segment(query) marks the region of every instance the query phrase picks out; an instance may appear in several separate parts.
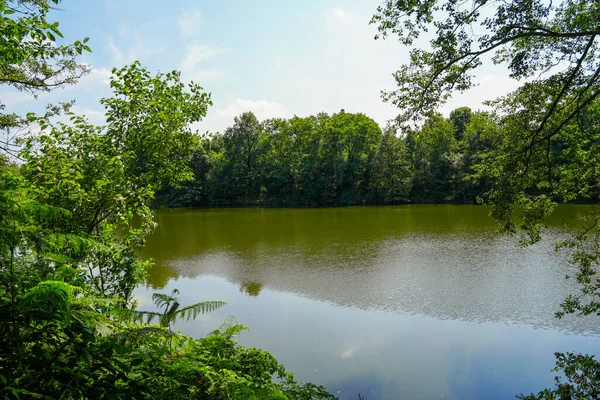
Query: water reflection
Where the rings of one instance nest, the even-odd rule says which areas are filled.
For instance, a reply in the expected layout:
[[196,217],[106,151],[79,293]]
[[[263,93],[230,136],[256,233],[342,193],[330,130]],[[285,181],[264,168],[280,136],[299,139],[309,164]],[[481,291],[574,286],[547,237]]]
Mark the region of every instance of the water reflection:
[[158,213],[159,227],[143,254],[158,261],[145,287],[135,293],[143,303],[153,290],[181,289],[183,303],[211,300],[226,300],[228,306],[195,322],[178,323],[177,328],[194,335],[204,335],[217,327],[230,314],[252,329],[241,336],[241,344],[268,349],[301,379],[324,383],[342,398],[356,399],[359,391],[368,399],[505,398],[551,386],[554,351],[597,352],[599,328],[589,319],[554,319],[553,314],[566,294],[572,292],[574,282],[565,281],[565,260],[555,254],[552,242],[564,235],[562,225],[585,211],[585,207],[566,207],[556,214],[545,242],[526,249],[516,247],[513,238],[499,237],[484,207],[415,206],[407,207],[361,208],[318,210],[230,210],[170,211]]
[[[224,210],[163,212],[159,214],[159,229],[148,245],[146,254],[158,262],[147,280],[149,285],[158,290],[177,277],[220,276],[239,286],[244,293],[257,296],[264,287],[346,307],[382,310],[406,314],[421,314],[439,318],[524,324],[581,333],[600,333],[599,327],[588,319],[554,319],[553,315],[564,297],[575,290],[575,282],[564,280],[566,259],[555,253],[553,244],[561,235],[557,228],[548,232],[544,242],[529,248],[516,247],[514,238],[500,237],[495,233],[495,226],[482,207],[434,206],[335,209],[331,210]],[[582,208],[575,207],[564,211],[562,219],[555,217],[557,224]]]
[[[557,351],[598,352],[599,338],[564,333],[522,325],[441,319],[420,315],[401,315],[390,312],[341,307],[266,288],[255,298],[239,291],[239,287],[219,277],[207,276],[201,278],[183,278],[170,282],[166,289],[180,288],[183,303],[208,300],[225,300],[229,305],[195,321],[177,323],[176,328],[195,336],[202,336],[217,328],[229,315],[234,315],[240,323],[251,328],[240,336],[240,344],[269,350],[300,379],[323,383],[334,393],[339,391],[340,398],[355,400],[359,391],[369,399],[430,399],[434,398],[457,399],[512,399],[516,393],[536,391],[553,384],[552,376],[549,372],[554,364],[553,352]],[[142,290],[136,294],[142,298],[149,298],[150,293]]]
[[263,286],[260,282],[252,281],[254,282],[242,282],[240,286],[240,292],[245,293],[250,296],[258,296],[262,290]]

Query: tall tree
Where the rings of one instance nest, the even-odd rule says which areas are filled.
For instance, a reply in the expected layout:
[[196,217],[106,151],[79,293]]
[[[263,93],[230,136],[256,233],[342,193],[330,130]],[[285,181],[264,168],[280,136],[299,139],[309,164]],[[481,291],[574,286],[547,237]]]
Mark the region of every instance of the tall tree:
[[376,204],[398,204],[410,202],[409,195],[412,184],[412,174],[411,174],[407,148],[405,142],[400,138],[396,136],[392,129],[388,129],[383,134],[373,164],[372,178],[369,189],[372,202]]
[[441,202],[453,200],[452,195],[452,182],[455,166],[453,162],[453,153],[456,143],[454,125],[439,115],[435,115],[426,121],[421,129],[409,132],[407,139],[409,152],[412,162],[414,174],[411,196],[416,202]]
[[[34,96],[42,92],[76,83],[79,78],[89,71],[89,67],[77,61],[77,57],[85,51],[91,51],[87,44],[88,38],[76,41],[71,44],[58,44],[57,38],[63,38],[58,22],[47,21],[47,16],[50,10],[59,3],[59,0],[0,0],[0,85],[7,85],[17,90],[29,93]],[[5,107],[0,98],[0,129],[4,134],[0,144],[0,153],[9,154],[14,157],[19,149],[16,140],[26,129],[30,121],[14,113],[4,113]],[[62,107],[48,107],[48,113],[53,114],[59,112]]]
[[[475,84],[474,74],[487,59],[506,66],[512,78],[525,81],[518,90],[493,103],[498,112],[500,125],[492,142],[495,151],[488,152],[476,168],[480,172],[474,177],[493,180],[494,185],[489,195],[493,215],[500,223],[505,232],[524,232],[524,243],[537,242],[541,237],[541,225],[552,211],[556,201],[568,201],[580,198],[597,200],[599,174],[598,167],[598,100],[600,96],[600,3],[596,0],[565,0],[557,2],[511,0],[507,1],[474,0],[467,2],[448,0],[405,1],[386,0],[372,20],[378,27],[381,36],[396,34],[402,44],[411,45],[422,33],[432,28],[435,33],[430,41],[431,49],[413,48],[410,61],[394,74],[399,89],[383,94],[384,100],[390,101],[402,108],[400,122],[417,121],[433,112],[455,92],[467,90]],[[600,234],[600,217],[593,212],[582,231],[560,245],[572,250],[572,263],[577,267],[575,274],[581,286],[581,293],[567,298],[557,316],[561,317],[566,313],[599,314],[600,279],[600,251],[597,245]],[[568,382],[529,398],[596,398],[600,392],[599,372],[600,364],[591,357],[568,354],[558,354],[557,368],[564,369]]]
[[[25,176],[31,184],[30,193],[33,201],[69,211],[69,217],[62,220],[62,228],[68,232],[81,232],[110,247],[93,251],[90,263],[98,268],[88,268],[86,278],[95,284],[102,295],[117,295],[128,300],[132,290],[144,273],[143,264],[135,262],[134,251],[154,228],[153,217],[149,207],[155,191],[168,184],[176,184],[192,177],[187,162],[196,140],[188,125],[203,118],[211,98],[196,84],[188,88],[180,81],[178,72],[153,76],[136,62],[115,72],[110,81],[116,97],[101,100],[107,110],[107,127],[96,127],[88,124],[84,118],[73,115],[70,124],[47,125],[42,119],[43,133],[29,139],[21,154],[26,163],[23,168]],[[138,227],[129,229],[128,236],[122,226],[129,226],[134,216],[140,222]]]
[[430,42],[431,49],[415,48],[411,50],[411,61],[394,74],[399,89],[384,93],[384,99],[392,102],[405,111],[400,115],[403,121],[419,119],[435,110],[449,98],[453,92],[467,90],[475,84],[474,75],[478,68],[491,57],[494,63],[506,65],[513,79],[535,79],[546,84],[548,90],[535,106],[541,116],[530,134],[530,142],[545,141],[600,95],[597,85],[600,81],[598,36],[600,32],[600,3],[595,0],[566,0],[556,3],[539,0],[525,1],[514,0],[504,1],[475,0],[464,2],[449,0],[423,0],[409,1],[387,0],[378,9],[371,22],[378,25],[379,37],[395,34],[403,45],[412,45],[422,32],[433,30],[434,34]]
[[292,121],[281,119],[273,119],[264,121],[266,146],[264,184],[269,197],[270,204],[277,206],[290,206],[297,205],[300,201],[300,181],[300,169],[303,158],[301,141],[298,137],[298,132],[292,129]]
[[226,129],[224,135],[224,141],[225,153],[229,161],[233,179],[232,196],[238,199],[240,204],[249,205],[253,199],[257,198],[260,188],[259,184],[261,173],[262,152],[260,140],[263,132],[263,128],[255,115],[251,112],[247,112],[234,119],[234,125]]
[[454,157],[455,159],[455,170],[453,182],[454,192],[453,196],[454,200],[463,203],[474,203],[486,198],[486,193],[491,189],[492,181],[491,177],[483,175],[478,175],[478,171],[483,163],[486,156],[495,149],[493,145],[498,135],[498,126],[492,114],[484,112],[475,112],[470,115],[468,124],[465,127],[462,135],[462,139],[458,141]]
[[466,128],[469,123],[472,116],[472,110],[468,107],[461,107],[451,111],[449,117],[449,121],[454,125],[455,129],[455,136],[457,140],[462,140]]

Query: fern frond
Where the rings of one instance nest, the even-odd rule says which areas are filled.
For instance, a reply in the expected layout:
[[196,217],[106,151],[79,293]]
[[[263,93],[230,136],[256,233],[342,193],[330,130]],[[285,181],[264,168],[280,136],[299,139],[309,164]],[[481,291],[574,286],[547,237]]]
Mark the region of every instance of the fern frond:
[[132,309],[120,307],[114,307],[110,308],[108,312],[112,318],[119,322],[133,323],[141,321],[142,316],[139,315],[140,312]]
[[194,319],[199,315],[208,313],[216,310],[226,305],[227,303],[220,301],[210,301],[206,302],[202,302],[191,305],[181,309],[175,312],[175,316],[185,320]]
[[114,321],[112,318],[111,320],[113,305],[119,302],[118,300],[109,298],[104,298],[89,296],[81,296],[73,299],[71,310],[71,315],[73,319],[94,330],[102,335],[107,335],[113,332],[114,328]]
[[36,319],[47,320],[58,320],[66,323],[70,318],[71,305],[73,298],[73,294],[81,290],[79,287],[73,286],[61,281],[46,281],[40,283],[29,290],[23,297],[20,303],[20,307],[23,313]]
[[68,210],[64,208],[47,204],[40,203],[34,202],[24,202],[23,207],[27,210],[28,214],[34,216],[38,221],[42,223],[53,224],[61,221],[70,217],[72,213]]
[[73,256],[83,255],[93,249],[108,249],[107,246],[92,238],[85,235],[78,235],[69,233],[65,234],[61,233],[53,233],[44,238],[43,237],[43,242],[49,252],[56,252],[61,253],[66,252]]
[[135,320],[139,321],[143,321],[144,317],[146,317],[146,323],[149,324],[155,319],[158,319],[161,324],[162,324],[163,314],[158,312],[144,311],[133,311],[133,315]]
[[226,318],[226,319],[219,328],[210,334],[223,336],[229,339],[236,337],[243,331],[248,329],[248,327],[244,325],[239,325],[237,320],[234,316],[230,316]]
[[164,306],[168,306],[170,303],[179,302],[179,300],[176,296],[180,292],[176,289],[174,289],[170,295],[165,294],[161,293],[155,293],[151,296],[155,304],[158,308],[162,308]]

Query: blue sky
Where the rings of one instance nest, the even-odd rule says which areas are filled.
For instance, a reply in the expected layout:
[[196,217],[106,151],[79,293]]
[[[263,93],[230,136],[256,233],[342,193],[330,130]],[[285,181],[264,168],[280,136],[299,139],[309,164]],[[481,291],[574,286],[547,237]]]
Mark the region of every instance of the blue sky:
[[[49,19],[58,21],[65,38],[71,41],[89,36],[93,53],[84,55],[81,59],[95,69],[77,85],[42,96],[35,102],[23,93],[2,93],[2,99],[11,111],[38,111],[45,103],[76,99],[76,112],[85,114],[93,123],[101,123],[103,112],[98,100],[111,94],[108,84],[111,69],[138,60],[153,71],[181,70],[184,79],[197,81],[212,95],[214,106],[210,108],[207,117],[195,127],[200,131],[221,131],[232,123],[234,117],[245,111],[253,111],[260,118],[304,116],[321,112],[333,113],[343,109],[349,112],[364,112],[382,125],[399,111],[380,99],[380,90],[394,88],[392,73],[408,60],[408,50],[392,38],[385,41],[373,39],[376,29],[367,23],[382,0],[259,0],[179,1],[169,2],[150,0],[62,0],[62,11],[53,13]],[[509,80],[502,67],[485,66],[478,77],[480,86],[464,94],[455,96],[442,112],[446,114],[452,109],[464,105],[479,109],[483,100],[494,98],[516,88],[517,83]]]

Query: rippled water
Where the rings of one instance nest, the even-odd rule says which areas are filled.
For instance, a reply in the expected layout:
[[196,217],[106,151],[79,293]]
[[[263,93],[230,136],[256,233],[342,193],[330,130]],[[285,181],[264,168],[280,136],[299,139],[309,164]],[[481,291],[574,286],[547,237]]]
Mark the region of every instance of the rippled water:
[[226,316],[233,315],[251,330],[241,336],[240,343],[269,350],[301,379],[321,382],[342,398],[356,399],[358,391],[368,399],[513,398],[516,393],[536,391],[552,384],[553,351],[600,352],[600,328],[594,318],[566,318],[558,321],[553,316],[563,298],[577,286],[563,278],[569,270],[565,256],[555,253],[553,243],[566,235],[578,215],[584,215],[591,207],[566,206],[559,209],[548,228],[543,243],[527,248],[517,248],[515,239],[496,235],[496,227],[484,207],[440,205],[333,209],[248,209],[159,211],[157,218],[159,226],[142,255],[157,261],[145,285],[135,293],[147,309],[151,292],[180,289],[185,304],[205,300],[225,300],[229,306],[196,321],[177,324],[177,328],[193,335],[202,335],[218,327]]

